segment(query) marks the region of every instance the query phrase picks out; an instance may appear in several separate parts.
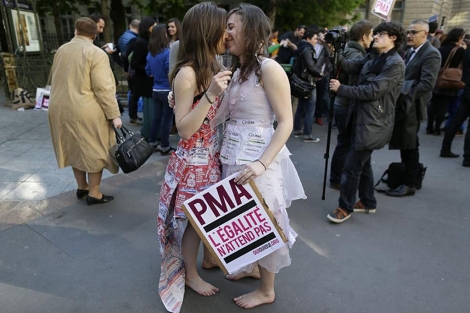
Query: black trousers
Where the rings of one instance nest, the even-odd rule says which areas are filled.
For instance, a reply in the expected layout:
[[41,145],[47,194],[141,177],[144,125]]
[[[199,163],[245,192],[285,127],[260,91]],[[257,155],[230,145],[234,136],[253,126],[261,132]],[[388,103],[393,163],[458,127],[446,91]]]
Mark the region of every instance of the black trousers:
[[[442,151],[450,151],[453,140],[456,132],[460,126],[470,115],[470,99],[462,99],[461,103],[455,116],[449,128],[447,128],[442,145]],[[464,158],[470,158],[470,137],[468,127],[467,128],[464,146]]]
[[[413,149],[404,149],[400,150],[401,159],[405,166],[405,179],[404,184],[409,187],[416,188],[417,178],[419,174],[419,138],[417,133],[416,137],[416,147]],[[420,128],[420,124],[418,122],[417,132],[418,133]]]

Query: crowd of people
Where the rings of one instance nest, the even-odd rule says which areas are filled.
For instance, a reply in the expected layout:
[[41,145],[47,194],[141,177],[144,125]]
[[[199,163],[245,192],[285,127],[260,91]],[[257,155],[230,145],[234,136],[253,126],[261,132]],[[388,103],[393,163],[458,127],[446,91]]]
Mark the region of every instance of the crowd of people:
[[[107,203],[114,197],[102,195],[99,187],[103,168],[117,174],[118,166],[111,153],[115,144],[114,129],[122,127],[116,93],[116,80],[111,69],[115,61],[126,70],[130,90],[129,124],[142,126],[141,133],[157,151],[170,157],[158,201],[158,234],[161,257],[159,293],[167,311],[181,311],[186,286],[203,296],[212,296],[220,289],[200,278],[196,259],[201,241],[195,228],[189,221],[181,205],[187,200],[233,174],[237,174],[235,181],[239,185],[255,182],[266,204],[288,239],[282,248],[227,276],[227,280],[237,280],[248,276],[261,279],[258,289],[233,299],[240,308],[251,308],[275,301],[274,281],[276,273],[291,263],[289,252],[297,235],[289,224],[288,210],[293,200],[307,198],[285,143],[290,136],[301,137],[304,142],[320,142],[313,134],[312,123],[322,124],[323,109],[334,105],[334,120],[338,131],[337,142],[331,163],[330,186],[340,191],[337,207],[327,217],[332,223],[343,223],[355,213],[375,213],[377,209],[371,160],[372,152],[385,147],[398,150],[405,169],[405,176],[400,187],[386,191],[386,195],[395,197],[412,196],[420,187],[418,131],[422,122],[428,118],[426,134],[439,135],[447,109],[448,117],[440,157],[459,157],[451,151],[452,139],[463,132],[462,124],[470,116],[470,49],[465,50],[464,30],[456,27],[443,35],[433,23],[416,19],[405,28],[394,22],[383,22],[375,26],[368,20],[357,21],[349,30],[349,41],[340,48],[326,41],[327,30],[323,27],[299,25],[294,31],[278,36],[278,30],[271,27],[269,19],[258,6],[243,3],[228,12],[211,2],[202,2],[188,10],[182,21],[172,17],[166,24],[159,24],[151,17],[133,21],[114,47],[97,45],[93,42],[105,26],[103,17],[78,18],[74,38],[58,50],[53,63],[49,117],[52,139],[59,167],[71,166],[77,182],[77,199],[85,198],[88,205]],[[309,95],[299,99],[293,116],[289,79],[284,64],[291,64],[292,72],[315,87]],[[463,68],[464,89],[444,88],[436,83],[445,64],[452,68]],[[205,246],[202,268],[211,268],[219,266]],[[470,167],[470,135],[467,130],[463,166]],[[173,124],[177,128],[180,139],[176,148],[171,147],[169,137]],[[227,67],[219,61],[219,55],[231,54],[231,65]],[[137,116],[137,102],[143,98],[143,120]],[[329,56],[337,52],[338,71],[333,72],[334,63]],[[254,133],[257,141],[250,141]]]

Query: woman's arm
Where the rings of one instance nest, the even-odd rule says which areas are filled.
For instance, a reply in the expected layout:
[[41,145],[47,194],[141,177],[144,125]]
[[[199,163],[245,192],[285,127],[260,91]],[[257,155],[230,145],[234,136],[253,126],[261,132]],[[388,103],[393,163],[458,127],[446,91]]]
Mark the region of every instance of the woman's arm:
[[226,81],[230,79],[231,71],[226,71],[220,72],[213,77],[210,86],[194,109],[192,109],[194,95],[198,93],[196,83],[196,78],[194,70],[191,67],[187,66],[182,68],[175,77],[174,86],[174,93],[175,105],[174,109],[175,113],[175,120],[179,135],[184,139],[188,139],[192,137],[201,126],[212,104],[215,100],[227,87]]

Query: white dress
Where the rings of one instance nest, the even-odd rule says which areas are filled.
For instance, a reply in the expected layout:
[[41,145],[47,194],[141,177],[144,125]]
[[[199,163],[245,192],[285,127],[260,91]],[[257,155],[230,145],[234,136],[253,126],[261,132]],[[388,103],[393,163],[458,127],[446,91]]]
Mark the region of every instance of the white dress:
[[[273,124],[275,116],[264,89],[253,72],[248,80],[240,84],[238,80],[240,74],[238,69],[234,74],[230,85],[225,94],[221,110],[228,109],[229,119],[226,123],[221,153],[222,171],[222,179],[245,168],[245,164],[252,162],[260,157],[268,145],[274,132]],[[272,273],[277,273],[282,268],[291,264],[289,251],[298,236],[290,226],[287,210],[293,200],[306,198],[302,185],[296,170],[290,158],[290,151],[284,146],[265,172],[254,180],[266,203],[282,229],[288,240],[284,247],[259,260],[258,264]],[[255,263],[241,270],[251,271]],[[276,62],[270,59],[265,59],[261,62]]]

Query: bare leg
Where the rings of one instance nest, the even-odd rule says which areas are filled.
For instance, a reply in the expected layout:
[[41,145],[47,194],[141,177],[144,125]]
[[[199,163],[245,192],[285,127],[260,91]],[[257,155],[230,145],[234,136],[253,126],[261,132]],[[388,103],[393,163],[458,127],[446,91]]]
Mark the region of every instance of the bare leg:
[[81,171],[75,168],[72,168],[78,187],[78,189],[84,190],[88,190],[89,188],[86,178],[86,172]]
[[267,271],[267,270],[260,266],[259,268],[261,277],[260,286],[254,291],[250,293],[234,298],[235,303],[240,307],[247,309],[252,308],[258,306],[262,304],[268,304],[274,302],[275,298],[274,283],[275,274]]
[[234,281],[247,277],[251,277],[255,279],[259,279],[260,277],[260,273],[259,268],[256,264],[253,268],[254,269],[250,272],[244,271],[240,271],[233,274],[226,275],[226,279],[231,280],[236,280]]
[[203,255],[202,268],[205,269],[219,268],[219,266],[216,262],[216,261],[210,252],[204,244],[203,249]]
[[200,239],[197,234],[192,225],[188,223],[182,239],[182,252],[185,264],[186,276],[185,280],[185,284],[199,294],[205,296],[210,296],[215,294],[219,289],[208,283],[203,280],[199,275],[197,271],[196,264],[197,254],[200,242]]
[[94,173],[88,173],[89,187],[89,196],[94,198],[101,199],[103,195],[102,194],[100,190],[100,186],[102,175],[102,171]]

